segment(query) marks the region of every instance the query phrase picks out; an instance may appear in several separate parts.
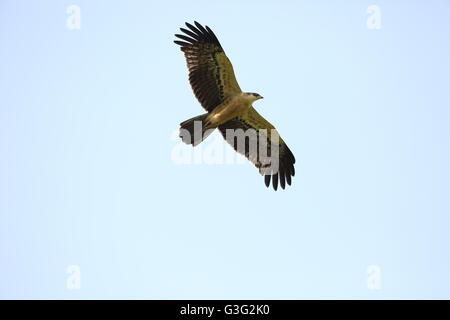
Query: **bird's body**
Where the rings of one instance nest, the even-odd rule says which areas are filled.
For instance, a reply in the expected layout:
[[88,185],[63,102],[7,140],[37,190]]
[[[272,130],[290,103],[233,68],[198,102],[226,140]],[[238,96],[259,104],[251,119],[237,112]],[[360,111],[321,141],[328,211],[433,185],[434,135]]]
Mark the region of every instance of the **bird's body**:
[[215,35],[210,28],[195,22],[195,26],[186,22],[187,29],[181,28],[183,35],[175,34],[183,42],[176,39],[175,43],[181,46],[186,58],[189,71],[189,80],[195,95],[205,109],[207,113],[187,120],[181,123],[181,136],[184,142],[195,146],[204,140],[216,127],[237,152],[244,154],[258,169],[265,179],[265,183],[268,187],[271,181],[275,191],[279,183],[284,190],[286,184],[291,185],[291,177],[295,175],[294,163],[296,159],[283,140],[279,136],[274,126],[261,116],[252,106],[253,102],[263,98],[257,93],[242,92],[235,77],[232,65]]
[[252,105],[252,103],[256,100],[254,96],[242,92],[237,94],[233,95],[228,98],[222,103],[215,108],[207,115],[205,124],[208,129],[215,128],[224,123],[232,119],[240,116],[244,116],[248,111]]

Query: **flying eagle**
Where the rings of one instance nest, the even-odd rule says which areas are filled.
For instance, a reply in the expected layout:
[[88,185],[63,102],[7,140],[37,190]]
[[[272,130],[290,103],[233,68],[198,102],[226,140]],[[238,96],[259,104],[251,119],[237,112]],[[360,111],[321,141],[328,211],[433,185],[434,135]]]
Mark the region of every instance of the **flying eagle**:
[[[245,155],[258,169],[268,188],[272,179],[273,188],[277,190],[278,182],[283,190],[286,184],[291,185],[291,177],[295,175],[294,163],[295,157],[285,143],[279,136],[274,126],[265,119],[253,108],[252,102],[264,98],[256,93],[242,92],[236,79],[232,65],[213,31],[207,26],[194,22],[195,26],[186,22],[187,28],[179,28],[185,34],[176,34],[175,36],[184,41],[174,40],[176,44],[180,45],[186,59],[189,72],[189,81],[196,97],[207,113],[187,120],[180,124],[180,136],[185,143],[195,146],[205,139],[217,127],[223,136],[237,152]],[[229,137],[229,133],[234,131],[244,133],[244,142],[240,141],[236,135]],[[254,134],[246,134],[253,130]],[[251,147],[256,145],[256,149]]]

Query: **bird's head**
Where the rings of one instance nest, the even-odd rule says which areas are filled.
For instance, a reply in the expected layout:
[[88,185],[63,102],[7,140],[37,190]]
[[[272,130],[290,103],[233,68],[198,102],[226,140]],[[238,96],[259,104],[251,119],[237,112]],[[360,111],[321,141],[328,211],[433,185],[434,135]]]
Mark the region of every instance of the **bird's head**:
[[248,97],[252,102],[260,99],[263,99],[263,97],[257,93],[253,93],[247,92],[243,94]]

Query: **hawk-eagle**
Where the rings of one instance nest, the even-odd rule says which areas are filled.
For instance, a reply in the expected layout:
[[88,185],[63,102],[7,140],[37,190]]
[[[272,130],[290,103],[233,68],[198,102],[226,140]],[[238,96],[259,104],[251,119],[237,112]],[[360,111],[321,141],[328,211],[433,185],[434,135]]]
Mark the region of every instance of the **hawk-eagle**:
[[[242,92],[236,80],[232,65],[213,31],[207,26],[194,22],[195,26],[186,22],[187,28],[179,28],[185,34],[175,34],[177,38],[182,39],[173,41],[181,47],[181,51],[184,53],[189,71],[189,81],[196,97],[208,113],[192,118],[181,123],[180,137],[187,143],[195,146],[208,136],[213,130],[217,128],[234,149],[247,157],[259,170],[260,174],[264,176],[265,183],[268,188],[272,179],[273,188],[277,190],[278,182],[283,190],[286,184],[291,185],[291,177],[295,175],[294,163],[295,157],[285,143],[279,136],[274,126],[265,119],[253,108],[252,103],[262,98],[259,94],[255,93]],[[241,134],[242,140],[236,133],[237,131]]]

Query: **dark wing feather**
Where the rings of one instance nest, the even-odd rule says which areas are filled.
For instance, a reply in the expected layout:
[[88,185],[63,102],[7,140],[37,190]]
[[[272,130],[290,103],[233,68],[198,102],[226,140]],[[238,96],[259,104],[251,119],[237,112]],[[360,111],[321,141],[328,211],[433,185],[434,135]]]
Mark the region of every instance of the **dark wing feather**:
[[242,92],[235,77],[232,65],[226,55],[213,31],[207,26],[204,27],[195,21],[195,26],[186,22],[187,29],[179,28],[185,34],[176,34],[175,36],[183,41],[176,40],[175,43],[181,46],[181,49],[184,53],[189,71],[189,81],[196,97],[204,108],[209,112],[230,96]]
[[[238,152],[245,155],[259,170],[264,177],[264,182],[268,188],[272,179],[273,189],[277,190],[278,182],[283,190],[287,184],[291,186],[291,177],[295,175],[295,171],[294,167],[295,161],[295,157],[283,140],[279,137],[277,131],[274,135],[271,130],[276,128],[265,119],[252,107],[249,111],[242,116],[233,119],[219,126],[220,132],[230,145]],[[241,128],[244,132],[249,129],[253,129],[259,134],[249,135],[245,138],[244,149],[240,146],[237,138],[227,139],[227,129],[237,130]],[[268,150],[263,150],[263,154],[272,155],[271,142],[278,146],[278,154],[279,158],[278,165],[278,171],[271,168],[270,158],[260,157],[260,146],[266,147]],[[257,152],[250,152],[251,144],[256,142]],[[261,129],[266,130],[267,135],[259,135]],[[266,138],[266,144],[260,143],[260,138]]]

